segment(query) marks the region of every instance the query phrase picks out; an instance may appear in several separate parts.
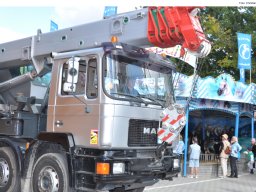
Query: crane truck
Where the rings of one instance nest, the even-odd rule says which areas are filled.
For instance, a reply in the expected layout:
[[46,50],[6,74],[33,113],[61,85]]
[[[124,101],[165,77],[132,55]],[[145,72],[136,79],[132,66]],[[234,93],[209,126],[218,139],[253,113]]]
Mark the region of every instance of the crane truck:
[[9,192],[58,192],[81,191],[108,191],[112,192],[123,191],[138,192],[144,190],[145,186],[152,185],[160,179],[172,179],[180,170],[179,157],[172,152],[169,144],[185,124],[184,108],[176,104],[173,90],[172,75],[175,65],[163,56],[152,53],[144,48],[154,46],[166,48],[181,44],[184,51],[189,51],[199,57],[206,57],[210,51],[211,46],[204,34],[196,14],[196,7],[147,7],[141,9],[113,16],[94,22],[43,34],[39,29],[35,36],[0,44],[0,169],[0,191]]

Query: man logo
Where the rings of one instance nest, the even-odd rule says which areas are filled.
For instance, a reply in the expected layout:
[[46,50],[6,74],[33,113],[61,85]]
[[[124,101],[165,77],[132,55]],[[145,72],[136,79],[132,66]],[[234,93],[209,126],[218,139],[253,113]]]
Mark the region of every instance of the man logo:
[[144,127],[143,134],[155,134],[156,136],[157,132],[157,129],[155,128],[148,128]]

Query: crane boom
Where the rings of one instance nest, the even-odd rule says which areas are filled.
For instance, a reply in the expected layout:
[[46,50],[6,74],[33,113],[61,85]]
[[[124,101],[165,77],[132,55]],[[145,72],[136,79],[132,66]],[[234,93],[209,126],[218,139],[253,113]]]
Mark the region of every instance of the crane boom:
[[204,57],[209,54],[211,47],[203,32],[200,24],[198,18],[195,13],[196,8],[186,7],[150,7],[139,10],[137,10],[118,15],[102,20],[65,29],[53,32],[45,33],[43,34],[39,29],[37,35],[30,37],[6,43],[0,44],[0,69],[22,66],[32,60],[38,74],[43,70],[44,66],[45,58],[50,58],[52,52],[63,52],[98,47],[104,42],[109,42],[113,36],[117,37],[118,41],[137,46],[144,47],[156,46],[161,47],[171,47],[179,44],[191,51],[199,57]]

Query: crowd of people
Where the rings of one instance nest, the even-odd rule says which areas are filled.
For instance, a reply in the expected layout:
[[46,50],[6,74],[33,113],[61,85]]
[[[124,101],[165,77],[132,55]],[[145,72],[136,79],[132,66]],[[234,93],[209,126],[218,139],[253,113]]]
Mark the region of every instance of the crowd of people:
[[[236,136],[229,137],[229,135],[224,133],[221,137],[221,141],[218,144],[218,153],[223,175],[220,177],[227,178],[225,177],[234,178],[238,178],[237,160],[240,158],[240,150],[241,152],[242,148],[240,145]],[[188,149],[189,159],[190,174],[189,177],[192,178],[198,178],[199,170],[199,165],[200,157],[201,151],[202,153],[201,147],[198,143],[198,141],[197,137],[192,137],[192,144],[190,144]],[[256,139],[252,137],[251,141],[251,145],[247,147],[247,151],[243,152],[247,155],[246,156],[249,174],[254,174],[256,166]],[[185,149],[183,139],[182,141],[182,136],[180,136],[179,141],[174,150],[174,152],[179,154],[183,154],[183,150]],[[229,160],[230,168],[230,174],[228,174],[228,162]]]
[[[220,156],[221,165],[223,172],[223,177],[238,178],[237,161],[240,157],[240,152],[242,148],[238,142],[238,138],[234,136],[231,139],[230,143],[229,144],[228,135],[223,133],[222,138],[222,142]],[[256,142],[255,138],[251,138],[251,145],[247,147],[247,151],[243,152],[248,156],[246,157],[248,168],[248,170],[250,174],[254,174],[255,165],[256,157]],[[230,161],[230,168],[231,172],[229,176],[227,173],[227,164],[228,158]]]
[[[239,159],[239,154],[242,148],[238,142],[238,141],[237,137],[234,136],[232,137],[230,142],[229,142],[227,134],[223,134],[222,137],[222,142],[221,146],[220,159],[223,175],[223,177],[238,178],[237,161],[238,157]],[[230,164],[231,172],[229,176],[227,173],[227,164],[229,158],[230,160]]]

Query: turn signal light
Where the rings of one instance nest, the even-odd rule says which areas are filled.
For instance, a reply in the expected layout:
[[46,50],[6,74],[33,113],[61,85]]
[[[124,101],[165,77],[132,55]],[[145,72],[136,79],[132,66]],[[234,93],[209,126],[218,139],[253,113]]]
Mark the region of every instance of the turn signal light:
[[110,167],[109,163],[97,163],[96,168],[96,174],[105,175],[109,174],[110,172]]
[[117,43],[118,41],[118,37],[116,36],[112,36],[111,39],[112,44],[113,43]]
[[30,144],[28,141],[26,144],[26,150],[29,148]]

